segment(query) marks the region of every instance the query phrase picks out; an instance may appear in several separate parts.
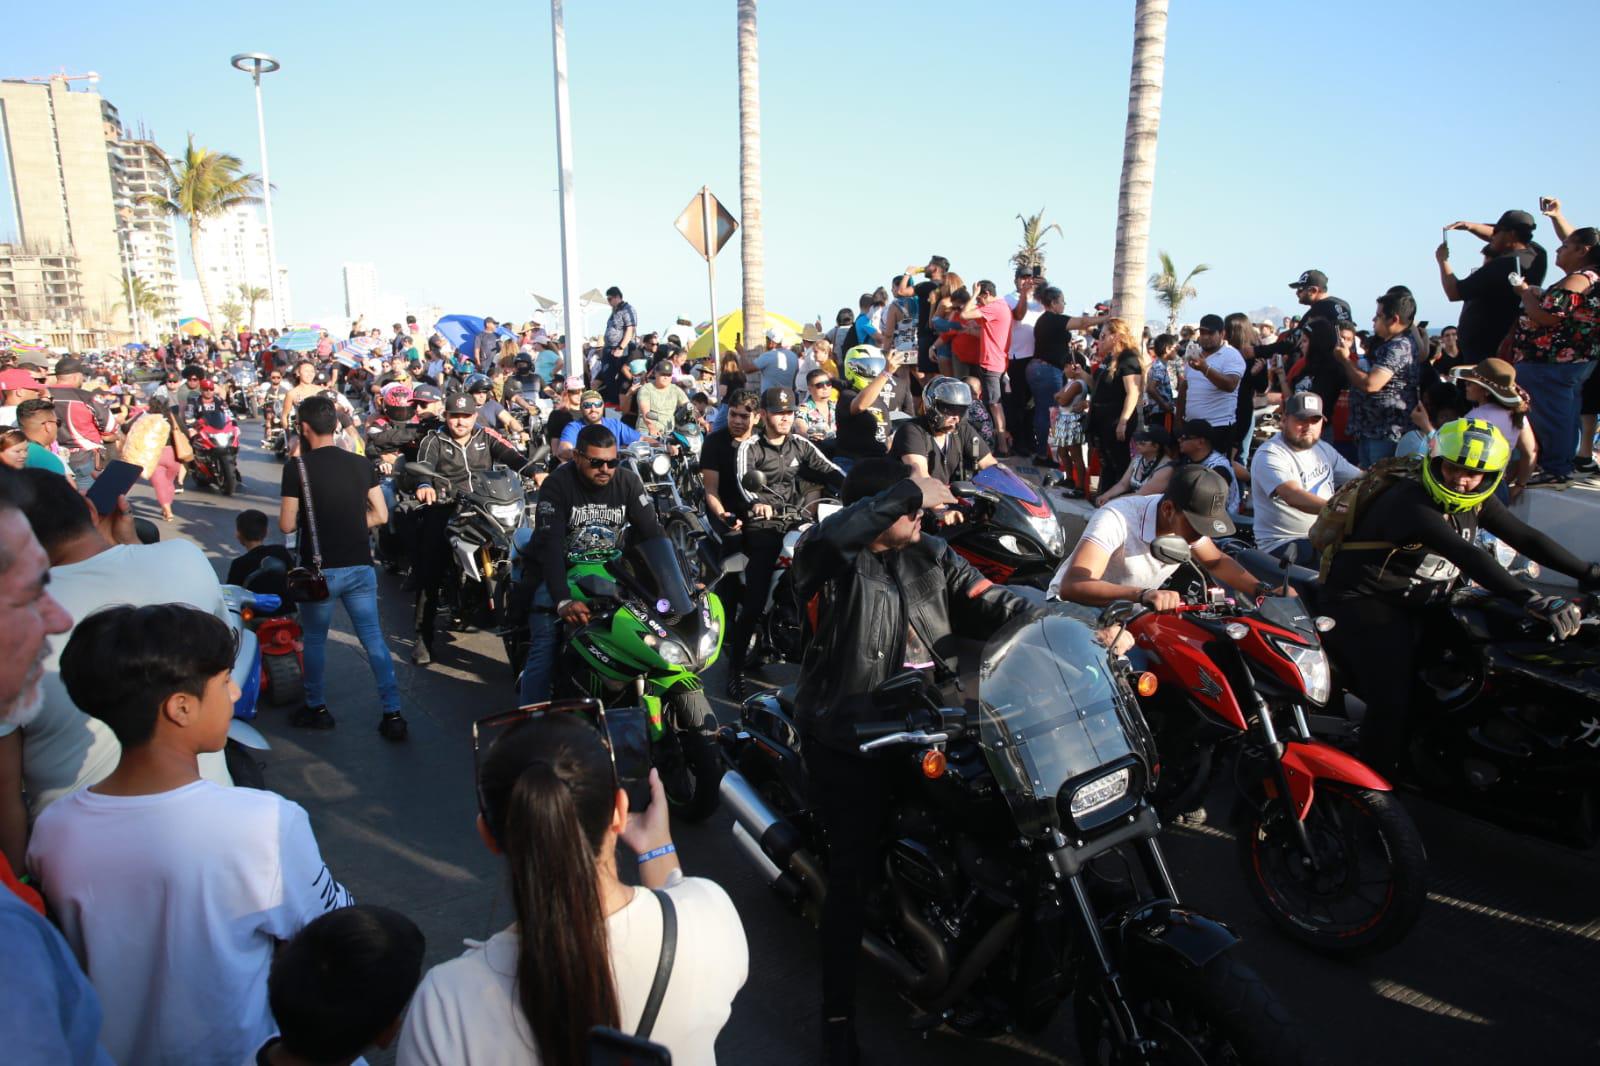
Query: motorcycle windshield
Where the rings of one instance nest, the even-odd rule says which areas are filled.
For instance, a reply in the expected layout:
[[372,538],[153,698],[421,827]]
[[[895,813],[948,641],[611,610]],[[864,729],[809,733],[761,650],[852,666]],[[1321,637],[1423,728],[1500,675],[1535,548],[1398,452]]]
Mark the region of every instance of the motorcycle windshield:
[[665,536],[633,542],[614,566],[614,571],[630,588],[655,607],[658,614],[673,616],[682,615],[694,609],[693,597],[673,543]]
[[503,467],[496,467],[474,477],[474,494],[479,496],[492,503],[521,503],[524,492],[522,479],[518,473]]
[[978,486],[1011,497],[1031,506],[1037,507],[1044,506],[1044,501],[1037,491],[1008,467],[1002,464],[997,464],[977,473],[972,480]]
[[1067,613],[1071,605],[1053,603],[1030,612],[1004,626],[988,643],[979,671],[978,690],[981,747],[1001,789],[1024,831],[1033,834],[1061,824],[1055,798],[1064,784],[1135,752],[1123,714],[1122,695],[1107,653],[1088,625]]
[[206,411],[202,414],[201,420],[206,427],[213,430],[221,430],[226,428],[231,420],[227,412],[221,409]]

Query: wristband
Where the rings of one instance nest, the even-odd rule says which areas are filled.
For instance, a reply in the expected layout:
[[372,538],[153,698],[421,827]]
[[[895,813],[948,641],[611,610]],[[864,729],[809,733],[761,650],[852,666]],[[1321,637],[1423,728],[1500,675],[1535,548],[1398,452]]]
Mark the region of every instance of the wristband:
[[674,844],[669,843],[660,847],[651,850],[638,856],[637,861],[638,865],[643,865],[652,860],[676,853],[676,848]]

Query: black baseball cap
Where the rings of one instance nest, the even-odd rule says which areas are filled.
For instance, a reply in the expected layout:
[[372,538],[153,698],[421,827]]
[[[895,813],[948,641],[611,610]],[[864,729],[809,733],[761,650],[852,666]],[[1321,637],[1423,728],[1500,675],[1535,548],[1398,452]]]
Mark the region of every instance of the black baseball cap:
[[792,413],[795,409],[794,398],[791,390],[780,387],[774,387],[766,390],[762,396],[762,410],[767,413]]
[[1289,288],[1297,290],[1304,287],[1311,286],[1326,289],[1328,285],[1328,277],[1323,271],[1313,269],[1304,271],[1297,280],[1289,283]]
[[1133,436],[1134,442],[1148,442],[1157,444],[1164,447],[1173,443],[1173,438],[1163,426],[1148,426],[1136,431]]
[[471,394],[466,392],[453,392],[446,398],[445,413],[449,415],[476,414],[479,406]]
[[1196,532],[1203,536],[1229,536],[1235,532],[1236,527],[1227,510],[1228,484],[1222,476],[1202,466],[1186,466],[1177,470],[1164,494],[1164,499],[1172,501],[1185,516]]
[[1207,314],[1201,318],[1198,325],[1201,330],[1205,330],[1213,332],[1223,332],[1225,325],[1224,321],[1221,316],[1214,314]]
[[1177,428],[1176,439],[1181,441],[1186,438],[1197,438],[1211,440],[1213,429],[1210,423],[1200,419],[1190,419],[1181,423]]
[[1323,398],[1315,392],[1304,391],[1294,394],[1286,403],[1284,409],[1285,416],[1301,419],[1325,418],[1325,414]]
[[85,372],[85,365],[76,355],[67,355],[60,358],[54,367],[53,374],[57,376]]
[[413,388],[413,397],[420,403],[436,402],[445,398],[443,392],[435,385],[424,383]]
[[1521,210],[1508,210],[1502,214],[1495,224],[1493,229],[1523,228],[1531,231],[1536,228],[1536,220],[1531,213]]

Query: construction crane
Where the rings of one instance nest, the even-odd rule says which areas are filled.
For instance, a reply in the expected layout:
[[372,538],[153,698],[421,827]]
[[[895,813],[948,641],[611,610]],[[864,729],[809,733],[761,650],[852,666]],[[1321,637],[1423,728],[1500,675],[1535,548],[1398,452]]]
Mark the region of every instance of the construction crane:
[[7,80],[20,81],[34,83],[48,83],[54,81],[88,81],[91,86],[98,83],[100,77],[97,72],[90,71],[84,74],[66,74],[64,69],[56,73],[40,76],[32,76]]

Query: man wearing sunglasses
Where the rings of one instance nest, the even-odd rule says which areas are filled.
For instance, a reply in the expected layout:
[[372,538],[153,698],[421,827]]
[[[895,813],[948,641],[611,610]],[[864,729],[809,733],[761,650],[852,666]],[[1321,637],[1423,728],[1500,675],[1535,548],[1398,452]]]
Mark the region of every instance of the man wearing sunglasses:
[[404,477],[419,502],[427,505],[421,519],[412,571],[416,586],[415,619],[417,637],[411,658],[418,665],[430,665],[439,590],[449,553],[446,525],[454,509],[454,497],[472,490],[473,478],[498,463],[519,471],[527,464],[526,456],[477,425],[478,405],[470,394],[458,392],[447,396],[442,426],[424,435],[417,447],[416,462],[431,464],[435,473],[431,478]]
[[538,582],[529,616],[529,653],[520,679],[520,698],[524,705],[548,700],[561,621],[578,627],[588,622],[590,614],[587,603],[570,598],[567,581],[567,558],[578,539],[598,526],[611,531],[619,542],[630,525],[634,539],[649,539],[664,536],[652,502],[637,473],[619,467],[618,439],[606,425],[588,424],[575,433],[572,457],[544,481],[537,498],[535,532],[530,549],[535,565],[526,568],[525,579]]
[[618,418],[606,415],[604,400],[601,393],[595,390],[587,390],[580,397],[578,418],[568,422],[556,444],[555,450],[558,460],[565,462],[573,456],[580,431],[587,426],[601,425],[608,429],[621,447],[626,448],[641,439],[641,434]]
[[[925,413],[920,420],[905,423],[896,433],[890,453],[911,468],[916,477],[932,477],[947,484],[968,479],[979,471],[995,465],[997,461],[985,441],[965,418],[974,400],[971,388],[954,377],[940,376],[930,381],[924,391]],[[959,511],[946,512],[959,521]]]

